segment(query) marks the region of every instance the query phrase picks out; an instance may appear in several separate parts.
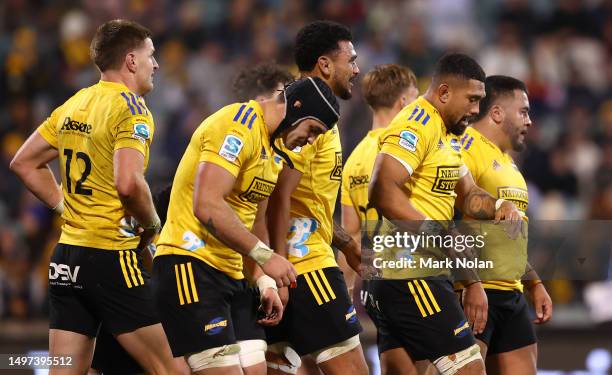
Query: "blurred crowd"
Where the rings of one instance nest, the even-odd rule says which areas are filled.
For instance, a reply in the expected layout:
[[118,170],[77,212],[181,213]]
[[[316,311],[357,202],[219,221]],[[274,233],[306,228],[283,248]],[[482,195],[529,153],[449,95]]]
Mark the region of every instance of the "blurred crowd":
[[[152,29],[160,68],[155,77],[155,90],[145,98],[155,117],[156,131],[148,177],[153,190],[170,182],[192,132],[209,113],[236,100],[231,90],[232,79],[242,67],[274,60],[296,73],[291,46],[297,30],[314,19],[331,19],[351,26],[362,75],[378,63],[400,63],[414,70],[424,91],[434,63],[446,51],[462,51],[476,57],[488,74],[507,74],[523,80],[528,84],[534,126],[530,129],[528,150],[516,158],[529,183],[530,218],[546,220],[612,219],[612,0],[283,0],[207,0],[175,1],[163,0],[95,1],[5,0],[0,3],[0,246],[0,317],[26,318],[45,315],[48,259],[59,234],[60,220],[28,193],[8,168],[9,161],[26,138],[56,107],[81,88],[95,83],[100,75],[89,59],[89,43],[96,27],[108,19],[125,18],[137,21]],[[345,159],[370,126],[370,113],[357,87],[350,101],[341,102],[341,123]],[[567,293],[572,283],[565,283],[553,297],[557,303],[581,304],[582,293]]]

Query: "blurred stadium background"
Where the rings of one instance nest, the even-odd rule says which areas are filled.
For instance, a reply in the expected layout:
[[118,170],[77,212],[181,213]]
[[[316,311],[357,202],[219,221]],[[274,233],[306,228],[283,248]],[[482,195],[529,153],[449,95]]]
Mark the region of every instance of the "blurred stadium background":
[[[112,18],[129,18],[152,28],[160,68],[155,78],[156,88],[146,99],[155,116],[156,133],[148,176],[153,191],[170,182],[191,133],[208,114],[233,101],[231,79],[243,67],[272,59],[294,71],[292,45],[297,29],[315,19],[332,19],[351,27],[362,75],[376,64],[397,62],[413,69],[423,90],[434,62],[446,51],[464,51],[477,58],[488,74],[506,74],[525,80],[529,88],[534,126],[530,129],[528,151],[518,157],[518,162],[529,183],[531,218],[543,220],[612,220],[612,1],[608,0],[328,0],[198,0],[188,1],[132,0],[85,1],[3,0],[0,4],[0,186],[0,353],[22,353],[47,347],[47,305],[46,292],[48,259],[58,237],[60,220],[34,198],[8,169],[8,163],[24,140],[52,110],[79,89],[92,84],[100,78],[88,55],[89,42],[97,25]],[[556,306],[552,322],[539,328],[541,373],[612,374],[612,264],[606,282],[591,283],[577,280],[553,280],[546,283]],[[370,114],[357,87],[352,100],[341,103],[344,154],[345,159],[370,126]],[[364,338],[369,356],[375,358],[374,333],[369,322]],[[612,229],[611,221],[602,223]]]

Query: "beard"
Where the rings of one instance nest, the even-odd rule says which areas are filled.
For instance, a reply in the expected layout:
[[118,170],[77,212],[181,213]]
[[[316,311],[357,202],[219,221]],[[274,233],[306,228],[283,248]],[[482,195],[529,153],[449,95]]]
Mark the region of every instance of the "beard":
[[346,85],[342,84],[339,80],[334,81],[333,86],[332,88],[336,96],[343,100],[348,100],[352,98],[351,86],[352,79],[351,79],[347,81]]
[[465,116],[451,126],[448,130],[454,135],[458,136],[462,135],[465,131],[467,127],[472,121],[472,117],[470,116]]
[[519,139],[519,138],[521,134],[519,133],[518,133],[513,137],[511,139],[511,144],[513,151],[518,152],[522,152],[526,147],[525,140],[522,141],[522,143]]
[[526,147],[525,142],[526,132],[523,136],[523,140],[521,142],[520,138],[522,134],[522,129],[517,128],[508,123],[504,123],[502,129],[505,134],[509,137],[511,146],[513,151],[518,152],[522,152]]

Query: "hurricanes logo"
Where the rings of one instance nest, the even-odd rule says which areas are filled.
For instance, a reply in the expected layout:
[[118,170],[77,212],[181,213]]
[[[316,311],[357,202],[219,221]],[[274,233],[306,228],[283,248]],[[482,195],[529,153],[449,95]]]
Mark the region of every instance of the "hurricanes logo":
[[258,177],[255,177],[252,181],[247,190],[239,195],[240,199],[246,201],[253,203],[257,203],[269,197],[274,189],[275,185],[275,182],[265,180]]
[[227,327],[228,322],[226,318],[220,317],[216,317],[209,322],[205,325],[204,330],[207,335],[214,335],[219,333],[226,327]]
[[515,187],[509,187],[498,187],[497,192],[498,198],[508,200],[515,204],[518,209],[524,212],[527,210],[528,204],[528,194],[527,190]]
[[342,171],[343,165],[342,157],[342,153],[340,152],[336,152],[335,155],[335,165],[330,175],[330,179],[332,180],[341,181]]
[[470,328],[469,324],[466,320],[462,320],[453,331],[454,335],[458,337],[463,337],[470,333],[469,328]]
[[439,166],[437,169],[436,178],[432,187],[431,191],[447,195],[451,195],[454,190],[457,183],[459,179],[460,172],[458,166]]
[[345,320],[349,323],[354,323],[358,320],[357,319],[356,311],[353,305],[351,305],[345,315]]

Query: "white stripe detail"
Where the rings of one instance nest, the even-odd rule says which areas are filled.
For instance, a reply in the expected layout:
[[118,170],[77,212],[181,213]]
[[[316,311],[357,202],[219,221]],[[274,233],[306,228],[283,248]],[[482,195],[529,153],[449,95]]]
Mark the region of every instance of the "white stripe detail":
[[319,88],[311,77],[307,77],[312,83],[320,95],[329,107],[338,118],[341,117],[331,105],[326,98],[322,93]]
[[408,171],[409,175],[412,175],[413,173],[414,172],[412,167],[406,162],[400,158],[394,155],[390,154],[386,152],[380,152],[383,154],[389,155],[402,164],[407,171]]

